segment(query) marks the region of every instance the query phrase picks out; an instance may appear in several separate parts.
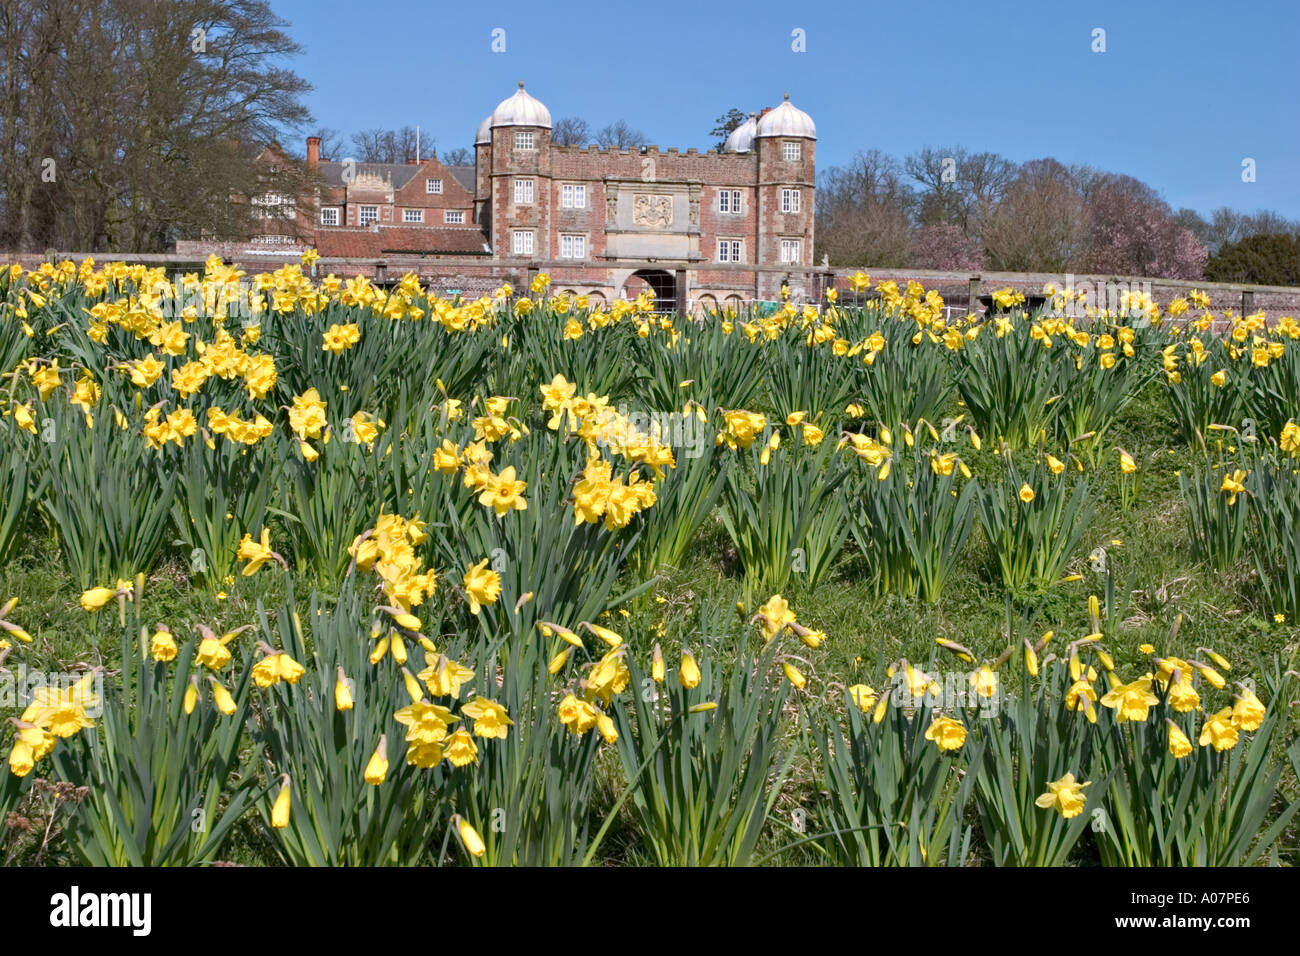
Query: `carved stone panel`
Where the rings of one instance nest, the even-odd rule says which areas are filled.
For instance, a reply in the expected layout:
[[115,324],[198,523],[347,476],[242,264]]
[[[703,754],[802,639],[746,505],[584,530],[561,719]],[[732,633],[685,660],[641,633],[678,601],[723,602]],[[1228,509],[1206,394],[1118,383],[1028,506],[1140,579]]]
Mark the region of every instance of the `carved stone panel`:
[[666,227],[671,225],[673,221],[673,197],[668,195],[635,194],[633,202],[633,222],[637,225],[652,227]]

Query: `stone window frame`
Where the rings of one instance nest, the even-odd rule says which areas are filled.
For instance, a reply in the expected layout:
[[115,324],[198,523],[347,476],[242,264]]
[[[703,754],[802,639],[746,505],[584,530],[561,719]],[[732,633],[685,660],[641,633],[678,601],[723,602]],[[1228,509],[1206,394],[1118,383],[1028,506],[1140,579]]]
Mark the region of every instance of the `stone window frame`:
[[512,230],[511,237],[511,247],[513,255],[533,255],[535,247],[535,234],[533,230],[528,229]]
[[[559,235],[560,243],[560,250],[559,257],[567,259],[582,260],[586,260],[588,251],[587,247],[588,237],[586,233],[563,233]],[[571,251],[567,256],[564,252],[564,247],[566,239],[570,241]],[[582,246],[582,255],[574,254],[573,247],[579,244]]]
[[744,263],[744,239],[718,237],[717,242],[717,263]]
[[[561,208],[568,209],[578,209],[583,210],[587,208],[587,183],[562,183],[561,188]],[[569,200],[565,201],[565,191],[569,193]],[[581,193],[581,203],[577,200]]]

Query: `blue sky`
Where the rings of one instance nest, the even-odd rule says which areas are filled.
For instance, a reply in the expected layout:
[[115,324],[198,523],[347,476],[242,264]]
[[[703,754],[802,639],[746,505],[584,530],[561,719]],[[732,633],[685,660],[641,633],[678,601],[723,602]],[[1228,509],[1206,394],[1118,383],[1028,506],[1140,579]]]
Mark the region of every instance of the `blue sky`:
[[[818,124],[818,168],[845,163],[858,150],[877,148],[900,157],[927,145],[995,151],[1017,161],[1048,156],[1136,176],[1153,186],[1176,208],[1187,206],[1204,213],[1223,204],[1249,212],[1266,208],[1300,219],[1300,84],[1295,73],[1300,11],[1297,0],[1072,2],[1007,0],[993,5],[964,2],[691,2],[437,3],[424,0],[270,1],[306,52],[291,65],[316,88],[307,99],[318,123],[348,134],[361,128],[429,124],[439,150],[471,145],[477,124],[522,80],[555,116],[579,115],[595,128],[622,118],[662,147],[708,148],[715,117],[734,106],[746,111],[779,104],[783,91]],[[1243,159],[1255,160],[1256,182],[1242,182]],[[492,52],[492,31],[505,30],[505,53]],[[1095,28],[1105,29],[1105,53],[1091,51]],[[806,53],[791,50],[795,29],[805,30]]]

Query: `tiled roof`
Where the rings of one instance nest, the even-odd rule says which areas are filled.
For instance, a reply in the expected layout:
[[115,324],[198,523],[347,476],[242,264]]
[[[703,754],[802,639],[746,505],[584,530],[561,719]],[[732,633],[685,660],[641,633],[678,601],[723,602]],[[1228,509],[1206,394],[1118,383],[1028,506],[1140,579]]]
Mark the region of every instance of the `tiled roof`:
[[466,165],[464,166],[450,166],[446,167],[457,181],[469,192],[473,194],[476,188],[475,173],[475,165]]
[[418,227],[373,227],[368,229],[322,228],[317,233],[317,250],[321,256],[329,258],[377,258],[389,254],[440,254],[487,255],[484,237],[477,228]]
[[364,230],[323,228],[317,231],[316,246],[319,255],[329,258],[375,258],[379,256],[378,237],[377,232],[368,229]]
[[[408,184],[420,170],[422,165],[378,163],[357,163],[353,168],[356,175],[377,175],[381,178],[390,179],[394,189],[399,189]],[[325,183],[330,186],[345,186],[343,175],[345,164],[336,162],[320,162],[319,171]]]
[[430,252],[471,254],[487,254],[484,236],[477,228],[413,227],[390,227],[379,230],[381,251],[385,253]]
[[[354,166],[354,172],[358,175],[374,175],[391,180],[394,189],[400,189],[408,184],[424,167],[424,163],[418,164],[359,163]],[[341,187],[346,185],[343,178],[345,164],[337,162],[323,162],[318,165],[320,174],[326,186]],[[475,191],[475,167],[471,165],[445,167],[462,187],[471,193]]]

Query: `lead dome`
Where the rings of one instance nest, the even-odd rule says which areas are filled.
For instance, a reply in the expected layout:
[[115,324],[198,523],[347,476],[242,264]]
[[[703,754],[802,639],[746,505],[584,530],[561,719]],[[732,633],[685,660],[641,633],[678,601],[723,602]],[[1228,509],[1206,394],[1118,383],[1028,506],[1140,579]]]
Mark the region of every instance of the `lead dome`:
[[781,104],[761,117],[758,121],[755,137],[800,137],[816,140],[816,127],[811,117],[791,103],[787,91]]
[[733,130],[728,136],[724,145],[724,152],[737,153],[752,151],[757,125],[757,119],[756,114],[751,112],[748,119]]
[[526,126],[552,128],[551,114],[544,104],[526,92],[524,82],[520,81],[517,91],[498,105],[489,118],[489,128],[508,126]]

